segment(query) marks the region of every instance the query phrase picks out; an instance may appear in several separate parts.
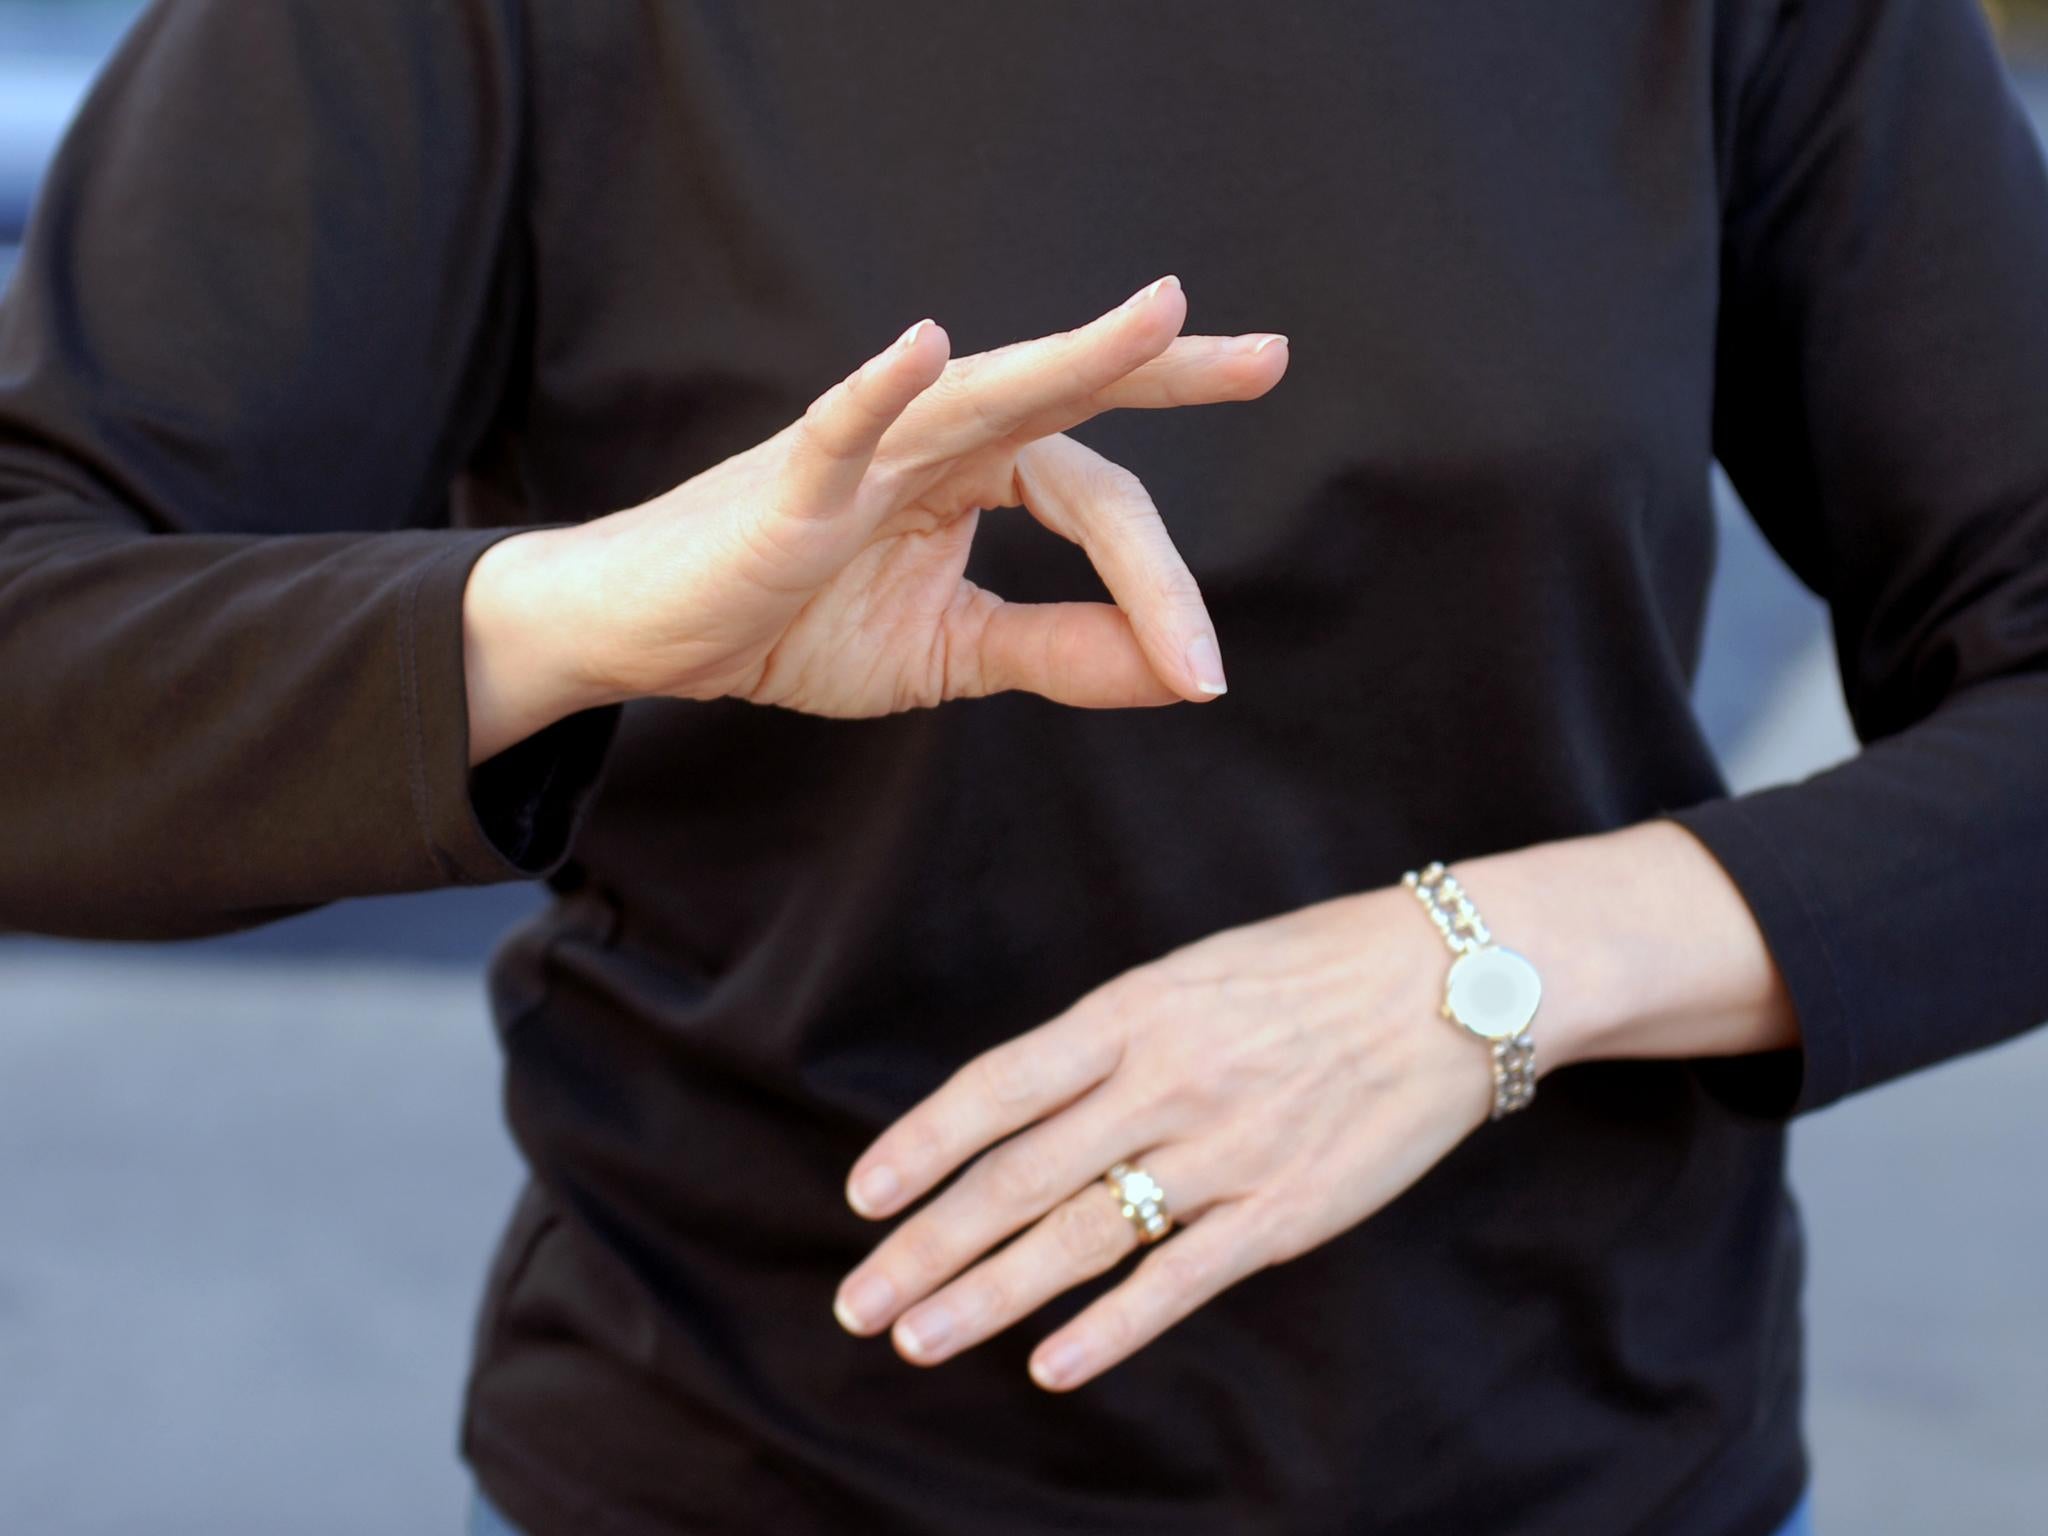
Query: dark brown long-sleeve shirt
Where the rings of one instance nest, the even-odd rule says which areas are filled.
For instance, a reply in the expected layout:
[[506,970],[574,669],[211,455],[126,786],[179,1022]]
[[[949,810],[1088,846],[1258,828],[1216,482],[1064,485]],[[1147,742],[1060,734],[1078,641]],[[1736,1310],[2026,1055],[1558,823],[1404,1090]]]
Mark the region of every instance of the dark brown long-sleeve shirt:
[[[1764,1536],[1801,1490],[1801,1228],[1781,1173],[1787,1120],[2036,1024],[2048,994],[2048,176],[1970,0],[1407,6],[630,0],[171,0],[146,14],[61,149],[0,323],[0,925],[145,939],[225,930],[360,894],[540,876],[559,898],[493,960],[511,1126],[534,1171],[485,1298],[462,1441],[494,1499],[530,1531],[1442,1533]],[[1750,901],[1798,1006],[1803,1045],[1756,1057],[1573,1065],[1357,1230],[1246,1281],[1073,1395],[1030,1386],[1029,1347],[1121,1274],[1082,1284],[1027,1323],[930,1371],[838,1329],[831,1294],[878,1235],[840,1197],[853,1155],[963,1060],[1190,938],[1458,858],[1664,814],[1703,837]],[[577,716],[469,773],[459,603],[473,558],[507,530],[631,506],[769,435],[914,317],[938,316],[962,354],[1072,324],[1169,269],[1187,284],[1193,330],[1289,332],[1289,377],[1261,402],[1092,421],[1082,435],[1144,476],[1203,586],[1229,658],[1232,694],[1204,709],[1083,713],[1018,695],[859,723],[718,703],[648,702]],[[1776,548],[1830,605],[1861,756],[1802,783],[1729,799],[1688,702],[1714,540],[1706,471],[1718,454]],[[1016,599],[1094,595],[1081,557],[1012,515],[987,519],[970,575]]]

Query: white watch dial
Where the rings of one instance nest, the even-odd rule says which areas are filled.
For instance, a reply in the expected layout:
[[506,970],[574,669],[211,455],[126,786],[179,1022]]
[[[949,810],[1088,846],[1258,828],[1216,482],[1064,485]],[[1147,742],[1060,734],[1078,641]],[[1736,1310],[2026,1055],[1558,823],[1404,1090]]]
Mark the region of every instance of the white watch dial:
[[1450,1016],[1469,1030],[1487,1039],[1502,1039],[1516,1034],[1532,1020],[1541,996],[1541,983],[1535,968],[1520,954],[1499,945],[1488,945],[1461,955],[1452,965],[1447,978],[1446,1009]]

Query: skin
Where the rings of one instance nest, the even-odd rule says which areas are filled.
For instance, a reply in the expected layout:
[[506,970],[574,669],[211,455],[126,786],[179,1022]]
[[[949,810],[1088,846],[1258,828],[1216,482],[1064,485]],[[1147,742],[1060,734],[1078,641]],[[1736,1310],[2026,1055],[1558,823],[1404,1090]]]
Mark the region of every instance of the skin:
[[[893,1229],[841,1283],[833,1307],[843,1327],[863,1336],[886,1328],[904,1360],[932,1366],[1018,1322],[1059,1292],[1122,1263],[1141,1243],[1101,1173],[1120,1158],[1139,1164],[1161,1184],[1176,1224],[1111,1288],[1037,1346],[1031,1378],[1049,1390],[1070,1390],[1124,1360],[1246,1274],[1297,1256],[1372,1216],[1489,1120],[1493,1084],[1487,1047],[1438,1013],[1449,952],[1410,891],[1394,884],[1216,934],[1114,979],[1048,1022],[970,1060],[868,1146],[850,1170],[846,1198],[859,1214],[887,1220],[959,1174]],[[1730,1054],[1794,1046],[1799,1038],[1791,1002],[1748,908],[1716,859],[1684,828],[1662,819],[1452,865],[1498,942],[1524,953],[1543,975],[1544,997],[1532,1026],[1539,1082],[1581,1060]]]
[[[1171,275],[1077,329],[950,361],[945,331],[927,320],[815,400],[789,427],[649,502],[572,528],[533,531],[494,543],[474,565],[463,604],[472,765],[580,708],[643,697],[736,698],[828,716],[872,716],[1018,688],[1083,708],[1205,702],[1226,690],[1219,646],[1202,597],[1141,480],[1065,433],[1102,412],[1254,399],[1275,386],[1288,363],[1284,336],[1179,336],[1188,303]],[[965,580],[963,573],[983,511],[1015,505],[1086,551],[1115,603],[1014,604]]]
[[[536,530],[494,543],[474,565],[463,607],[472,764],[581,709],[639,697],[734,698],[826,715],[862,717],[1020,688],[1081,708],[1213,701],[1226,687],[1214,629],[1198,590],[1138,477],[1064,435],[1096,414],[1258,398],[1286,371],[1284,336],[1180,336],[1187,300],[1170,276],[1077,329],[958,359],[929,320],[829,389],[777,435],[646,503],[573,528]],[[1113,1287],[1035,1348],[1031,1379],[1068,1391],[1117,1364],[1248,1273],[1296,1257],[1368,1218],[1489,1122],[1491,1073],[1486,1046],[1437,1014],[1449,953],[1409,891],[1391,884],[1218,933],[1111,980],[1033,1030],[975,1057],[877,1137],[850,1169],[846,1197],[859,1214],[895,1224],[837,1289],[834,1314],[854,1334],[888,1334],[903,1359],[933,1366],[1021,1321],[1054,1296],[1125,1261],[1142,1245],[1101,1174],[1125,1158],[1160,1181],[1176,1225]],[[1731,1055],[1797,1045],[1798,1025],[1781,977],[1741,893],[1706,848],[1675,822],[1658,821],[1461,861],[1453,868],[1500,941],[1526,954],[1544,978],[1544,998],[1532,1028],[1539,1078],[1594,1058]],[[1012,604],[963,578],[982,512],[1017,505],[1088,553],[1114,603]]]

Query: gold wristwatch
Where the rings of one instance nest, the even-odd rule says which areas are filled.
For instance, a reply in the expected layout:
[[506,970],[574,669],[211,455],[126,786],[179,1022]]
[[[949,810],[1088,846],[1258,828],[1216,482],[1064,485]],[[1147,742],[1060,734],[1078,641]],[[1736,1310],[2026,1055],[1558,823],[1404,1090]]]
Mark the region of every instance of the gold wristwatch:
[[1489,930],[1455,877],[1438,861],[1419,871],[1408,871],[1401,880],[1419,899],[1455,956],[1446,979],[1442,1014],[1491,1046],[1495,1089],[1491,1120],[1527,1106],[1536,1092],[1534,1044],[1527,1032],[1541,998],[1541,981],[1533,965],[1521,954],[1492,942]]

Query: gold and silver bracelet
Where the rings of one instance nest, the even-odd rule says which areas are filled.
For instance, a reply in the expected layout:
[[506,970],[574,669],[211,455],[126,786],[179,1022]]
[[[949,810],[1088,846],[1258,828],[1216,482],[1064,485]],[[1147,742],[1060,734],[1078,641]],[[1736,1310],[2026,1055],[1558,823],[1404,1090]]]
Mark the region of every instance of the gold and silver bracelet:
[[1491,1120],[1530,1104],[1536,1089],[1535,1048],[1528,1031],[1541,997],[1541,983],[1535,968],[1523,955],[1493,942],[1488,928],[1458,881],[1441,862],[1432,862],[1420,871],[1405,872],[1401,881],[1418,898],[1455,957],[1446,979],[1442,1014],[1491,1046],[1495,1092]]

